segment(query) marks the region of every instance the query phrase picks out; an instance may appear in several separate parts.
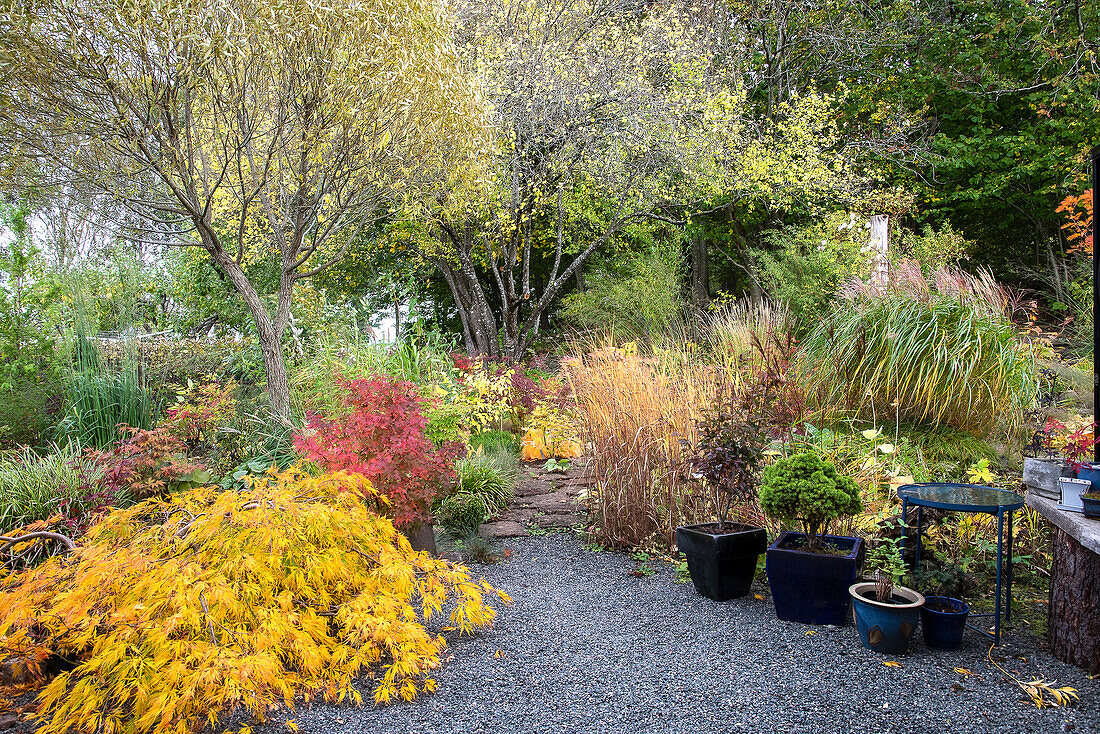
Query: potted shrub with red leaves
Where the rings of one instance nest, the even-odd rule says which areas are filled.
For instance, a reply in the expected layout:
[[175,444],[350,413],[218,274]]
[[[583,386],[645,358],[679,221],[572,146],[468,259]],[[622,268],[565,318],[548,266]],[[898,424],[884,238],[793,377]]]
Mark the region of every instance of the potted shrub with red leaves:
[[689,462],[691,469],[715,494],[715,505],[720,508],[718,522],[681,526],[676,530],[677,549],[686,556],[689,571],[697,592],[718,602],[747,594],[755,574],[758,557],[767,548],[767,535],[763,528],[730,521],[729,515],[732,504],[750,502],[755,498],[757,481],[766,444],[758,429],[735,410],[721,410],[698,423],[699,437]]

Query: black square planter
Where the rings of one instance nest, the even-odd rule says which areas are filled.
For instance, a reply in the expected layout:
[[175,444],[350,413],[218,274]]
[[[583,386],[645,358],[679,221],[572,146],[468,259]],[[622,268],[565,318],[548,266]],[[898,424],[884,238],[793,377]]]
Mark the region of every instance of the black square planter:
[[722,601],[747,595],[754,577],[758,558],[767,548],[767,534],[763,528],[742,524],[726,523],[727,532],[717,533],[717,523],[708,523],[677,528],[677,549],[685,555],[693,584],[700,595],[716,601]]

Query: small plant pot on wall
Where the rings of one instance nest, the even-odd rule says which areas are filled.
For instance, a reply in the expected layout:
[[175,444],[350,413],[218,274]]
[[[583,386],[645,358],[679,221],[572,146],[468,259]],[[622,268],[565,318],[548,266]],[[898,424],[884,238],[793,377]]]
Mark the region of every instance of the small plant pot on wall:
[[1100,519],[1100,493],[1094,492],[1093,493],[1081,495],[1082,510],[1085,517],[1092,519]]
[[879,601],[876,597],[876,582],[862,582],[851,585],[848,590],[853,602],[854,615],[857,629],[862,644],[869,649],[886,654],[903,654],[908,651],[910,642],[920,623],[920,609],[926,601],[920,593],[902,586],[893,586],[890,601]]
[[817,553],[805,549],[809,536],[801,532],[785,531],[767,548],[766,571],[777,617],[782,620],[809,624],[842,626],[847,622],[851,599],[847,589],[859,578],[864,557],[864,544],[861,538],[824,535],[820,540],[833,552]]
[[1075,473],[1072,467],[1061,459],[1057,458],[1025,458],[1023,469],[1023,482],[1032,493],[1052,499],[1059,499],[1059,478],[1064,477],[1072,477]]
[[767,536],[764,528],[728,522],[720,526],[716,523],[682,526],[676,530],[677,549],[686,556],[688,568],[694,585],[699,594],[716,602],[744,596],[749,592],[754,577],[759,555],[767,549]]
[[935,596],[928,596],[920,610],[921,625],[925,644],[931,648],[943,650],[955,650],[960,647],[963,637],[970,608],[965,602],[955,598]]

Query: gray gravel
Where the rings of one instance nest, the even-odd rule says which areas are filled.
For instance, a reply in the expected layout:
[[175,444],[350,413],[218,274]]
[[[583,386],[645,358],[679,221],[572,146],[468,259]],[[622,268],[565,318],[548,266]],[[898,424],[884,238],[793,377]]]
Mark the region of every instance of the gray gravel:
[[[884,666],[891,659],[861,648],[854,628],[819,628],[777,621],[770,602],[749,597],[718,604],[697,595],[690,583],[677,583],[675,571],[666,566],[647,579],[629,576],[635,562],[620,554],[589,551],[571,535],[553,534],[507,541],[511,559],[475,570],[514,598],[514,605],[502,608],[493,629],[455,641],[437,678],[439,692],[412,703],[361,709],[319,705],[295,715],[302,734],[498,732],[503,733],[664,734],[723,732],[845,733],[960,732],[1100,732],[1100,682],[1036,649],[1034,638],[1014,636],[1003,649],[1006,667],[1022,678],[1045,677],[1079,688],[1082,701],[1074,708],[1040,710],[1021,701],[1020,691],[988,663],[982,640],[970,632],[958,652],[931,651],[918,639],[899,667]],[[964,666],[977,675],[968,678],[953,671]]]

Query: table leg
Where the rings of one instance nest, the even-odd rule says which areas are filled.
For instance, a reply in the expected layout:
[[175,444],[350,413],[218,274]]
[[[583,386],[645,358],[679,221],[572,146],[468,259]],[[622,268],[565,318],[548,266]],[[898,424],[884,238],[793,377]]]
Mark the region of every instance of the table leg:
[[1007,564],[1006,583],[1006,612],[1005,616],[1006,620],[1011,620],[1012,602],[1013,560],[1013,519],[1014,511],[1007,511],[1007,555],[1006,560]]
[[999,638],[1001,613],[1002,569],[1004,515],[1002,512],[998,512],[998,537],[996,565],[996,591],[994,617],[994,642],[995,646],[1000,646]]
[[916,545],[914,557],[914,574],[919,573],[920,569],[920,557],[922,548],[923,520],[923,506],[918,505],[917,510],[917,530]]
[[901,516],[903,524],[904,525],[901,538],[900,549],[903,560],[905,559],[905,548],[909,529],[907,512],[908,506],[908,500],[904,496],[902,499]]

